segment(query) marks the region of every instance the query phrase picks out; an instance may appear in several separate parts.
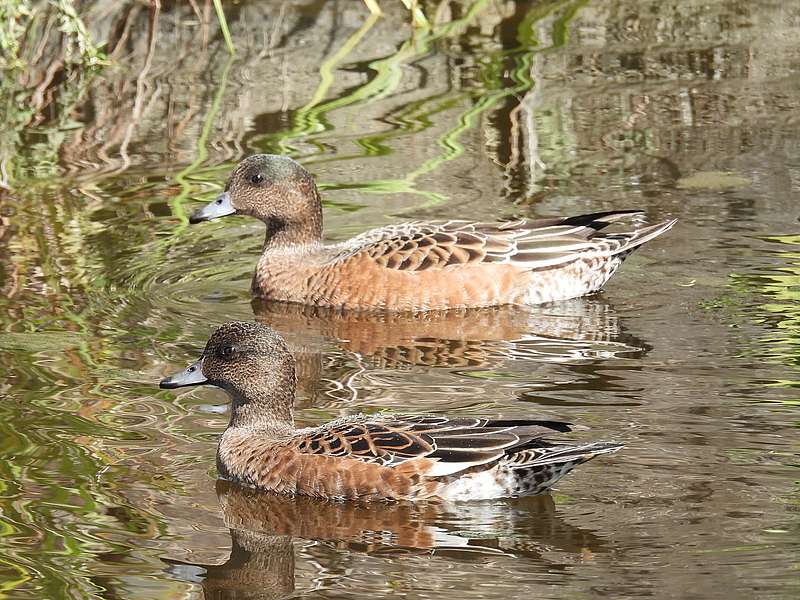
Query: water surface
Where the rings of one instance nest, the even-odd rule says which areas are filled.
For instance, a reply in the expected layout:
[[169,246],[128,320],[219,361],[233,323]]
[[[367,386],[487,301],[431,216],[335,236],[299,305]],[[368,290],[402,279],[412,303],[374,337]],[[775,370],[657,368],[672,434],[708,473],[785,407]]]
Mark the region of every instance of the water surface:
[[[111,11],[103,1],[88,9],[86,21],[114,59],[74,100],[53,106],[57,113],[25,129],[11,189],[0,193],[0,452],[0,596],[12,598],[279,598],[290,597],[585,598],[796,598],[799,591],[798,387],[800,383],[800,203],[800,5],[776,1],[551,1],[430,4],[432,28],[413,30],[400,3],[373,19],[359,2],[247,2],[225,5],[237,55],[229,60],[215,21],[179,3],[152,13],[136,3]],[[642,208],[651,223],[676,216],[679,226],[633,255],[600,295],[527,310],[505,308],[416,317],[331,315],[313,309],[249,303],[249,278],[261,247],[262,225],[239,218],[189,227],[185,215],[219,191],[231,166],[252,152],[288,153],[302,162],[324,187],[326,236],[336,241],[375,226],[411,219],[466,217],[478,220]],[[227,420],[225,396],[215,389],[159,392],[156,381],[195,358],[218,323],[256,318],[283,332],[299,361],[298,422],[312,425],[347,413],[385,411],[562,419],[591,426],[577,438],[621,440],[627,449],[583,466],[544,497],[449,506],[355,505],[272,498],[215,483],[214,445]]]

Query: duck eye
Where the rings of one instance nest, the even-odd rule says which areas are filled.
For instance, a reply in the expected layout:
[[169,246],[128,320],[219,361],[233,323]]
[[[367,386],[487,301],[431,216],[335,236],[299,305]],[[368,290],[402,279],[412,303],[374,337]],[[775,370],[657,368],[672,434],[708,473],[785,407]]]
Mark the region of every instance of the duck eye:
[[264,175],[261,173],[256,173],[250,177],[250,181],[253,185],[257,185],[261,184],[264,180]]
[[224,358],[227,358],[233,355],[236,351],[236,350],[235,346],[226,346],[220,350],[219,355]]

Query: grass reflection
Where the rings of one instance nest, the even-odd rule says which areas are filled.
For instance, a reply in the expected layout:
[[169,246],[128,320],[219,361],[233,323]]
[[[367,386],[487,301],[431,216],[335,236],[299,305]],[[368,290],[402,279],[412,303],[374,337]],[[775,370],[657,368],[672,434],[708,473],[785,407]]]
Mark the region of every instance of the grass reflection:
[[[169,202],[175,215],[180,218],[181,222],[176,233],[177,234],[189,224],[183,205],[184,201],[189,195],[192,189],[189,179],[193,172],[205,162],[208,156],[207,149],[209,134],[222,104],[229,73],[235,57],[231,56],[223,67],[220,74],[216,92],[197,141],[197,152],[194,160],[175,175],[174,179],[181,189],[180,193]],[[228,35],[225,40],[230,40]]]
[[[785,364],[796,371],[800,369],[800,236],[796,235],[766,236],[765,241],[780,245],[781,249],[770,253],[783,261],[784,265],[768,272],[734,276],[734,285],[762,295],[769,300],[758,305],[756,322],[769,326],[771,333],[759,340],[759,354],[768,360]],[[800,388],[800,379],[788,378],[776,381],[772,385],[777,387]],[[800,399],[779,399],[775,401],[789,405],[800,406]]]
[[[545,50],[535,36],[536,23],[555,12],[561,14],[553,23],[554,49],[566,43],[566,26],[585,1],[553,0],[534,4],[518,23],[516,37],[520,46],[511,50],[495,50],[490,38],[473,50],[481,57],[477,65],[479,72],[468,85],[431,95],[403,106],[386,114],[385,120],[395,126],[381,133],[357,137],[355,143],[363,152],[359,154],[324,158],[313,157],[308,163],[349,160],[371,156],[385,156],[393,153],[393,147],[432,127],[437,118],[454,123],[436,138],[440,152],[399,178],[378,180],[365,177],[360,180],[359,189],[368,193],[404,193],[420,195],[428,200],[420,209],[441,203],[445,198],[443,194],[417,189],[416,180],[464,154],[464,147],[459,141],[463,134],[478,127],[484,115],[507,98],[519,97],[535,84],[530,74],[534,55]],[[264,152],[298,155],[303,152],[292,143],[296,140],[323,148],[323,134],[335,129],[328,117],[337,111],[351,106],[380,100],[397,92],[406,75],[405,69],[452,37],[459,38],[481,15],[490,3],[480,0],[469,5],[462,17],[428,28],[414,31],[414,35],[389,56],[370,62],[369,67],[374,76],[364,84],[331,100],[323,101],[334,81],[334,67],[341,64],[375,24],[375,16],[370,17],[320,68],[320,84],[307,104],[293,113],[291,128],[260,137],[257,146]]]

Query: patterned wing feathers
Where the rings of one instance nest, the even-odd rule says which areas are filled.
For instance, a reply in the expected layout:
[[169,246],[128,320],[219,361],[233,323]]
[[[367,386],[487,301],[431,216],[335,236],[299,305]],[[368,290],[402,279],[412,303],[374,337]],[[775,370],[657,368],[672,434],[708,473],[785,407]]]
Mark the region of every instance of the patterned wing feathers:
[[443,268],[447,266],[482,262],[485,255],[484,241],[481,237],[467,232],[451,231],[431,225],[421,225],[410,231],[403,231],[401,235],[392,235],[400,232],[393,228],[387,229],[386,236],[362,248],[378,265],[392,269],[412,271]]
[[669,229],[675,222],[671,221],[625,233],[597,235],[599,231],[618,220],[641,211],[614,211],[573,217],[536,220],[521,220],[496,223],[474,223],[463,221],[454,221],[423,223],[408,223],[371,231],[353,240],[353,244],[333,260],[345,260],[365,253],[377,266],[400,271],[421,271],[478,265],[482,263],[509,264],[525,271],[564,266],[590,253],[610,256],[629,251]]
[[398,417],[372,421],[357,417],[329,424],[320,429],[308,431],[297,437],[293,444],[298,453],[320,455],[396,468],[408,462],[426,458],[427,469],[423,474],[428,477],[440,477],[454,474],[476,466],[496,462],[517,449],[522,450],[547,432],[570,430],[569,424],[545,421],[492,421],[476,418],[447,419],[443,417]]
[[340,425],[328,426],[311,434],[306,434],[299,437],[296,442],[297,452],[349,458],[386,465],[394,465],[409,459],[426,456],[433,451],[433,441],[426,436],[397,430],[378,423],[366,422],[353,422]]

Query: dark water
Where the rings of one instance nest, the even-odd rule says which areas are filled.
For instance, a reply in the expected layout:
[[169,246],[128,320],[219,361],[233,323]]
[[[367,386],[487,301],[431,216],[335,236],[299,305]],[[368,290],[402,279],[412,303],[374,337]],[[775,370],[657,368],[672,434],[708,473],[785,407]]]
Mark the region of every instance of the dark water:
[[[137,3],[96,4],[86,18],[94,35],[106,40],[114,62],[72,100],[60,98],[57,112],[23,132],[11,192],[0,192],[0,451],[0,598],[193,598],[373,597],[440,598],[797,598],[800,578],[800,411],[800,3],[781,1],[596,1],[428,3],[433,29],[413,31],[399,2],[372,20],[360,2],[258,2],[225,5],[238,55],[229,62],[212,11],[206,26],[189,5],[165,5],[156,14]],[[529,310],[498,309],[443,316],[332,317],[310,309],[250,305],[249,278],[261,245],[261,226],[241,218],[189,228],[185,214],[215,194],[238,159],[258,150],[298,157],[324,186],[326,234],[338,240],[374,226],[411,219],[455,217],[489,219],[642,208],[651,222],[677,216],[678,227],[634,255],[598,296]],[[582,438],[623,440],[626,450],[577,469],[551,496],[450,506],[352,505],[266,497],[214,484],[214,441],[227,423],[225,397],[218,391],[159,392],[156,381],[196,356],[210,332],[222,321],[254,316],[283,332],[300,362],[299,420],[305,424],[373,410],[562,419],[592,426]]]

